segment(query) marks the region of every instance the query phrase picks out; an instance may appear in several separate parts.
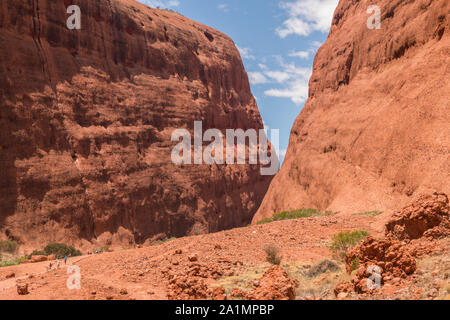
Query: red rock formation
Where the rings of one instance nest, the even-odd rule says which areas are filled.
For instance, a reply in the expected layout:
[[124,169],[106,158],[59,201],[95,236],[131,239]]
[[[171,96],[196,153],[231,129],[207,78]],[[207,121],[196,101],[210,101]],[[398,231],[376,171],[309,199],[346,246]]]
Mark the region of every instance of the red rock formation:
[[291,279],[284,269],[279,266],[273,266],[265,272],[263,276],[255,284],[255,286],[252,291],[247,295],[250,300],[294,300],[296,295],[295,290],[298,285],[295,281]]
[[401,241],[391,240],[379,240],[369,237],[356,247],[348,251],[345,258],[347,271],[351,273],[351,267],[355,260],[359,261],[359,267],[354,278],[355,287],[356,291],[364,291],[365,282],[372,274],[375,270],[370,271],[369,267],[374,266],[378,267],[379,274],[384,280],[399,277],[405,277],[412,274],[416,269],[416,262],[414,258],[410,253],[407,247]]
[[422,195],[410,205],[395,213],[390,221],[386,225],[386,234],[387,238],[401,240],[409,240],[418,239],[422,237],[433,238],[437,238],[450,235],[450,212],[449,201],[447,195],[436,193],[432,195]]
[[194,165],[177,166],[171,163],[171,132],[178,128],[193,129],[194,120],[203,120],[203,129],[262,128],[262,121],[237,49],[231,39],[218,31],[169,11],[153,9],[131,0],[75,1],[81,10],[81,30],[68,30],[66,8],[73,1],[31,0],[3,0],[0,5],[0,231],[7,237],[38,246],[51,241],[72,242],[79,239],[98,240],[102,243],[142,242],[155,236],[166,237],[210,232],[240,226],[250,222],[261,201],[271,179],[260,175],[259,166],[239,165],[220,166]]
[[[308,100],[292,128],[289,147],[281,170],[272,182],[260,208],[254,218],[254,222],[270,216],[275,212],[306,207],[355,212],[378,209],[400,209],[414,194],[436,191],[450,193],[450,3],[446,0],[419,0],[413,1],[393,0],[369,1],[341,0],[336,10],[328,39],[318,51],[315,59]],[[366,22],[370,15],[365,10],[374,3],[381,8],[381,29],[368,29]]]
[[276,265],[268,269],[260,279],[253,284],[253,288],[250,292],[246,292],[238,288],[233,288],[230,294],[230,298],[252,300],[294,300],[296,296],[295,290],[298,285],[298,283],[290,278],[284,269]]
[[201,278],[191,278],[187,276],[176,276],[169,280],[168,291],[168,300],[205,300],[209,297],[208,292],[209,294],[208,287],[205,280]]
[[435,193],[431,195],[423,195],[394,215],[392,219],[386,225],[386,239],[375,239],[371,237],[366,238],[362,243],[351,249],[346,253],[345,260],[347,272],[350,274],[357,265],[358,269],[351,283],[344,282],[337,285],[334,290],[336,297],[341,293],[346,293],[352,290],[359,293],[371,292],[374,288],[368,285],[368,279],[374,280],[374,272],[378,274],[380,287],[383,283],[405,278],[416,271],[416,262],[415,257],[434,254],[442,250],[433,238],[449,236],[450,227],[448,219],[449,207],[448,195]]

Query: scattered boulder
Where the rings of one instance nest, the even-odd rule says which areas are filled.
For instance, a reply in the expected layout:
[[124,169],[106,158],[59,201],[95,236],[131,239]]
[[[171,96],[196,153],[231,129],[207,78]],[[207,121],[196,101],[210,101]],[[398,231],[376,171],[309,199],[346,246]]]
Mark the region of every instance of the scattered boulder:
[[32,263],[36,263],[46,261],[48,260],[48,257],[47,256],[39,255],[35,255],[31,256],[30,262]]
[[120,290],[120,294],[123,295],[127,295],[128,293],[127,289],[123,288]]
[[345,259],[347,271],[351,274],[353,262],[358,259],[360,267],[366,268],[371,265],[378,266],[382,271],[384,276],[390,274],[395,277],[403,277],[412,274],[416,269],[416,263],[414,258],[410,253],[408,249],[401,241],[384,239],[380,240],[375,239],[372,237],[368,237],[359,245],[349,250],[346,255]]
[[28,284],[24,283],[26,284],[17,284],[17,293],[20,295],[25,295],[29,294]]
[[434,193],[431,195],[422,195],[412,203],[394,214],[392,218],[386,225],[386,236],[388,239],[401,240],[411,240],[423,237],[435,239],[450,235],[450,224],[449,215],[450,209],[448,196],[443,193]]
[[354,291],[354,287],[353,287],[352,283],[348,282],[341,282],[334,288],[334,292],[337,298],[341,293],[349,293],[353,291]]
[[370,287],[368,283],[378,277],[379,285],[389,282],[396,285],[415,272],[417,267],[415,257],[431,254],[438,250],[432,241],[422,241],[427,239],[432,240],[450,235],[449,208],[449,201],[447,195],[442,193],[434,193],[430,195],[422,195],[409,205],[394,214],[392,218],[386,225],[386,239],[377,240],[372,237],[366,238],[362,243],[348,251],[345,258],[346,268],[348,273],[352,272],[356,263],[359,267],[351,283],[341,283],[335,287],[334,291],[337,297],[341,292],[346,292],[351,288],[358,293],[370,293],[380,287]]
[[227,300],[225,289],[223,286],[219,286],[221,287],[217,287],[211,290],[211,293],[210,293],[212,301],[213,300]]
[[395,240],[377,240],[369,236],[359,245],[348,251],[345,258],[347,272],[351,273],[355,261],[359,261],[359,267],[352,282],[355,291],[359,293],[371,292],[372,290],[379,289],[379,287],[370,287],[368,284],[368,278],[374,281],[377,277],[380,287],[384,282],[394,278],[405,278],[416,270],[416,263],[415,259],[410,253],[407,247],[401,241]]
[[5,277],[5,279],[10,279],[15,277],[15,273],[13,272],[9,272],[11,273],[7,273]]
[[276,265],[267,270],[254,286],[253,290],[249,293],[248,293],[246,298],[250,300],[294,300],[296,295],[295,290],[298,285],[298,283],[290,278],[286,271],[279,266]]
[[174,276],[169,280],[168,291],[167,296],[168,300],[204,300],[208,299],[208,287],[204,279],[199,278],[195,278],[187,276]]
[[188,260],[191,262],[195,262],[198,261],[198,256],[197,254],[193,254],[188,256]]

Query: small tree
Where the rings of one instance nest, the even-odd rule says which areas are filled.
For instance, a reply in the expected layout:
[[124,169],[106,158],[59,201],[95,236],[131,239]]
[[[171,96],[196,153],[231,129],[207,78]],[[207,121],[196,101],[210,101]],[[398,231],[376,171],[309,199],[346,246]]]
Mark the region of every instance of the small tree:
[[60,259],[65,257],[66,256],[73,256],[71,257],[83,255],[82,254],[80,250],[76,250],[73,246],[69,246],[65,244],[53,243],[55,244],[50,244],[45,247],[43,251],[45,252],[45,255],[50,255],[54,254],[57,259]]

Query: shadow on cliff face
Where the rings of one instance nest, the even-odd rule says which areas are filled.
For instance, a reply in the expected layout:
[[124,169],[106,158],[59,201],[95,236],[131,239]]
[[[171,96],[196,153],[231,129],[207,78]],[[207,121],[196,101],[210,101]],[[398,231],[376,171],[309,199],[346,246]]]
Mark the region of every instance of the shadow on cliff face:
[[[0,232],[5,232],[6,236],[10,237],[9,231],[7,229],[3,229],[7,217],[15,213],[18,193],[17,191],[16,176],[16,169],[14,164],[15,158],[15,150],[17,147],[12,134],[14,131],[14,115],[11,111],[11,106],[6,104],[4,99],[5,95],[5,90],[0,89],[2,100],[0,106],[0,189]],[[5,79],[0,77],[0,88],[6,88],[3,86]]]

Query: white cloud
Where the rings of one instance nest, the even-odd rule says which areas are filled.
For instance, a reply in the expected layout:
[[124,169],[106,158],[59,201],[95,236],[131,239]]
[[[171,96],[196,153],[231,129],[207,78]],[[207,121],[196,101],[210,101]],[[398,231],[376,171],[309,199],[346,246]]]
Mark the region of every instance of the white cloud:
[[264,64],[260,64],[262,63],[258,64],[258,67],[263,70],[267,70],[269,68]]
[[281,71],[266,71],[265,74],[269,77],[275,80],[279,83],[282,83],[289,79],[291,76],[287,72]]
[[148,5],[152,7],[169,8],[179,7],[180,3],[178,0],[142,0],[139,2],[141,2]]
[[297,57],[303,59],[308,59],[310,55],[310,51],[298,51],[296,52],[290,53],[289,56],[292,57]]
[[240,47],[236,45],[236,46],[239,51],[242,58],[249,60],[255,60],[255,58],[251,53],[250,54],[251,50],[250,48],[246,48]]
[[312,41],[308,50],[302,51],[291,52],[289,55],[290,57],[294,57],[302,59],[307,59],[311,56],[314,56],[316,52],[321,45],[321,43],[317,41]]
[[229,8],[227,4],[219,4],[217,7],[218,9],[224,12],[229,12]]
[[276,55],[278,56],[274,56],[275,61],[279,64],[279,69],[275,70],[264,64],[258,64],[259,71],[252,72],[248,72],[249,80],[252,85],[266,84],[277,85],[279,86],[270,88],[264,91],[264,95],[274,97],[291,99],[295,104],[299,105],[305,102],[308,97],[309,79],[312,72],[311,68],[298,67],[293,63],[285,63],[282,56]]
[[268,79],[260,72],[248,72],[249,79],[250,83],[254,85],[259,84],[263,84],[268,82]]
[[265,95],[274,97],[283,98],[287,98],[291,99],[294,103],[298,105],[303,103],[307,100],[308,96],[309,86],[309,79],[311,75],[312,71],[310,68],[306,68],[298,67],[294,64],[285,64],[283,61],[281,64],[282,70],[281,72],[290,76],[284,81],[285,83],[283,88],[274,88],[264,91]]
[[282,2],[279,6],[289,12],[289,18],[283,22],[283,26],[276,29],[276,33],[282,38],[286,37],[293,34],[303,36],[307,36],[314,31],[319,31],[325,33],[329,31],[334,11],[339,1],[340,0],[297,0],[294,2]]

